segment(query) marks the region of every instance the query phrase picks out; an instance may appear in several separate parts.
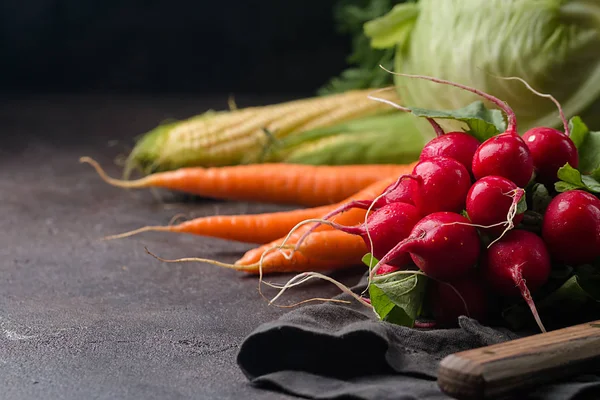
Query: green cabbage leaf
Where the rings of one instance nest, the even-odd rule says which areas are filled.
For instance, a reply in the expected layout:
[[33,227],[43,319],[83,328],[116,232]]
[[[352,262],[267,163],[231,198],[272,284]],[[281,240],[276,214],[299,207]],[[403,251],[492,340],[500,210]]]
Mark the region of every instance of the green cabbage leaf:
[[[600,0],[421,0],[415,3],[398,4],[386,14],[364,24],[364,31],[374,49],[395,48],[394,72],[432,76],[472,86],[489,93],[508,103],[516,112],[521,133],[534,126],[562,127],[556,107],[549,99],[535,96],[521,82],[499,78],[514,76],[524,79],[536,90],[553,95],[561,103],[568,118],[579,115],[591,130],[600,130]],[[474,94],[453,87],[396,75],[394,81],[398,92],[405,106],[433,109],[458,109],[481,99]],[[439,121],[444,128],[454,128],[451,121]]]

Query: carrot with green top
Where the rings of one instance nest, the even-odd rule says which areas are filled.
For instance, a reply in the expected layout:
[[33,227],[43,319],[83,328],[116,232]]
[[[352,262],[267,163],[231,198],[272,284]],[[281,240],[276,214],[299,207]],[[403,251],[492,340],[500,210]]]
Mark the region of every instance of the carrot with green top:
[[231,200],[265,202],[306,206],[317,206],[339,202],[382,178],[410,173],[415,163],[398,165],[393,164],[371,165],[316,166],[295,164],[253,164],[227,167],[209,168],[193,167],[152,174],[141,179],[129,181],[110,178],[96,161],[88,157],[82,157],[79,162],[91,164],[104,181],[114,186],[131,189],[158,187],[213,198]]

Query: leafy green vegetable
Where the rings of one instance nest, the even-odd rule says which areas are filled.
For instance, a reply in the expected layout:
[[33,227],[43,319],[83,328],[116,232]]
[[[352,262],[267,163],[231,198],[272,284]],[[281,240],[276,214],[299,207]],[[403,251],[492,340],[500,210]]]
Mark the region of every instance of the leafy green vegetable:
[[[535,126],[559,126],[560,122],[554,105],[546,99],[535,95],[519,82],[503,80],[497,77],[519,76],[540,92],[552,94],[562,105],[568,118],[579,114],[592,130],[600,130],[600,49],[600,5],[594,0],[421,0],[416,5],[418,12],[409,35],[403,32],[406,22],[414,17],[414,7],[397,8],[365,25],[365,33],[370,37],[372,45],[379,47],[397,40],[395,48],[394,71],[401,73],[428,75],[469,85],[489,93],[505,101],[515,110],[521,133]],[[453,109],[466,106],[479,97],[460,89],[408,77],[394,76],[394,80],[404,104],[435,109]],[[395,19],[399,29],[393,29]]]
[[397,4],[406,2],[403,0],[337,0],[333,12],[337,30],[340,34],[349,36],[351,41],[351,54],[347,57],[348,68],[332,79],[319,89],[318,94],[323,95],[343,92],[356,89],[376,88],[393,85],[393,78],[378,66],[381,64],[392,70],[395,52],[393,48],[385,49],[376,49],[370,46],[370,41],[363,31],[363,25],[368,21],[381,16],[390,11]]
[[532,210],[538,213],[543,214],[549,204],[553,200],[547,189],[543,184],[535,183],[531,191],[532,194],[531,197]]
[[[376,313],[384,320],[401,325],[412,327],[421,309],[423,303],[427,282],[427,278],[421,274],[408,274],[400,272],[393,273],[375,277],[369,287],[369,291],[371,298],[371,302]],[[393,303],[396,307],[390,308],[390,303]],[[394,317],[393,321],[388,318]]]
[[398,4],[387,14],[375,20],[367,22],[364,26],[364,30],[366,35],[373,38],[370,45],[374,48],[383,49],[405,44],[411,32],[419,12],[417,4],[414,3]]
[[600,271],[598,267],[593,265],[581,265],[575,269],[577,275],[579,279],[579,283],[583,290],[596,302],[600,302]]
[[414,326],[414,320],[411,320],[407,313],[395,304],[385,293],[385,292],[374,285],[369,286],[369,296],[375,312],[379,316],[380,320],[403,326]]
[[[379,275],[373,278],[369,290],[370,299],[374,310],[381,320],[404,326],[413,327],[416,319],[419,315],[423,305],[428,278],[418,273],[410,274],[400,271],[384,275]],[[362,261],[371,268],[379,261],[369,253],[363,257]]]
[[485,107],[484,103],[480,101],[475,101],[465,107],[454,110],[435,110],[413,107],[408,107],[415,116],[422,117],[426,117],[438,119],[450,119],[466,123],[468,129],[465,131],[470,134],[482,142],[497,134],[505,131],[506,125],[501,110],[491,110]]
[[370,253],[368,253],[364,255],[361,261],[371,269],[378,263],[378,260]]
[[517,206],[516,214],[522,214],[526,212],[528,208],[527,203],[526,196],[524,196],[518,201]]
[[569,120],[569,130],[571,139],[574,143],[577,148],[580,149],[582,145],[588,136],[589,132],[587,125],[583,122],[579,116],[575,116]]
[[593,193],[600,193],[600,182],[593,177],[588,175],[582,175],[579,170],[572,167],[567,163],[567,164],[559,169],[557,175],[560,180],[555,183],[555,189],[559,192],[564,192],[569,190],[580,189],[586,190]]
[[591,176],[597,180],[600,180],[600,131],[596,132],[589,132],[579,149],[579,164],[578,169],[583,173]]

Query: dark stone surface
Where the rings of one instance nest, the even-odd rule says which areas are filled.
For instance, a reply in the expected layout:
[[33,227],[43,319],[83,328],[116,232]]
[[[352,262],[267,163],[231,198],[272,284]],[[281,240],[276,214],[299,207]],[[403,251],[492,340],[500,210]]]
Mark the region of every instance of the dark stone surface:
[[[242,339],[260,324],[280,316],[285,310],[267,305],[257,292],[257,279],[205,264],[164,264],[144,253],[144,246],[163,257],[199,256],[232,262],[252,245],[186,235],[151,233],[112,242],[101,241],[100,237],[149,224],[166,224],[176,213],[198,216],[219,213],[250,213],[286,209],[275,205],[209,201],[185,203],[167,194],[161,203],[150,191],[126,191],[105,185],[89,166],[78,164],[79,155],[93,156],[114,176],[120,172],[113,159],[132,144],[131,138],[149,129],[165,118],[190,116],[210,107],[223,108],[228,96],[216,99],[186,99],[37,97],[5,99],[0,103],[2,138],[0,149],[0,381],[3,399],[118,399],[289,398],[251,387],[234,362]],[[316,283],[288,294],[287,301],[296,301],[314,296],[333,296],[338,292],[328,284]],[[237,99],[241,105],[283,100],[265,97]],[[357,281],[357,273],[346,272],[336,276],[350,285]]]

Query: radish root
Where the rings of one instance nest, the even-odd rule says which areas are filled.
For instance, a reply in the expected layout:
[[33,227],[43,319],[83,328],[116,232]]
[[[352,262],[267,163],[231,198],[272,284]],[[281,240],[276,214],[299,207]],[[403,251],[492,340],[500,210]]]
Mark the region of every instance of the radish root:
[[514,223],[514,219],[517,214],[518,204],[524,195],[525,191],[521,188],[517,188],[507,193],[502,193],[505,195],[511,197],[513,201],[507,213],[506,220],[501,222],[489,225],[484,225],[469,223],[458,222],[446,223],[441,226],[456,225],[462,225],[485,229],[497,227],[502,226],[506,226],[506,227],[499,237],[490,242],[487,247],[488,248],[492,245],[498,241],[509,231],[515,227]]
[[514,219],[517,214],[518,204],[523,197],[525,193],[524,189],[518,188],[510,192],[505,194],[513,199],[512,203],[507,214],[507,221],[502,222],[507,225],[505,229],[500,236],[493,241],[488,245],[488,248],[493,244],[498,241],[509,231],[514,228]]
[[[320,273],[314,272],[303,272],[293,277],[284,285],[279,287],[280,291],[277,295],[270,300],[269,304],[273,303],[281,297],[289,288],[297,286],[315,278],[325,280],[334,284],[343,292],[351,296],[360,303],[365,306],[372,309],[372,306],[370,300],[359,295],[353,292],[352,289],[340,282],[330,277]],[[416,274],[428,276],[421,271],[397,271],[385,277],[388,277],[394,275],[409,274],[411,275]],[[318,300],[316,299],[310,299],[296,304],[301,304],[307,301]],[[328,301],[340,301],[335,299],[325,299]],[[369,284],[367,286],[368,289]]]
[[532,88],[529,83],[527,83],[524,79],[517,77],[506,77],[494,76],[497,78],[505,80],[516,80],[524,84],[527,88],[529,90],[538,96],[550,99],[557,107],[559,111],[560,117],[564,127],[564,132],[567,137],[570,136],[569,125],[565,115],[563,111],[562,107],[556,98],[549,94],[542,93]]
[[467,314],[470,318],[470,314],[468,306],[466,301],[459,291],[452,285],[451,284],[446,282],[438,281],[438,282],[446,285],[450,287],[460,299],[462,302],[465,308]]
[[[334,216],[344,212],[352,208],[365,208],[368,210],[367,213],[368,214],[371,207],[376,200],[371,201],[367,207],[366,204],[369,200],[363,201],[351,201],[347,203],[343,206],[337,209],[330,212],[321,218],[323,220],[328,220]],[[320,223],[317,223],[301,236],[297,242],[296,249],[297,249],[305,239],[319,227]]]
[[270,304],[274,303],[277,299],[283,295],[285,291],[291,287],[296,286],[296,281],[301,280],[302,284],[312,278],[317,278],[325,280],[332,283],[338,287],[341,291],[350,295],[360,303],[370,308],[373,306],[367,302],[359,295],[353,292],[350,288],[338,281],[330,277],[320,273],[314,272],[305,272],[297,275],[292,278],[283,286],[278,294],[269,301],[269,305]]
[[512,278],[519,289],[523,298],[529,307],[538,326],[544,334],[546,330],[541,320],[532,297],[524,279],[523,278],[521,269],[522,264],[511,269]]
[[[263,280],[262,273],[262,266],[264,258],[269,252],[281,249],[281,246],[275,246],[264,251],[258,264],[260,277],[258,290],[260,295],[271,305],[288,289],[301,284],[313,278],[317,277],[336,284],[342,291],[350,294],[356,299],[363,304],[369,307],[371,305],[359,296],[355,294],[343,284],[325,275],[314,272],[299,274],[283,285],[267,282]],[[151,252],[145,247],[147,253],[161,262],[172,263],[201,262],[211,264],[230,269],[241,270],[249,268],[255,268],[256,264],[245,266],[223,263],[218,261],[207,259],[194,257],[175,259],[165,259]],[[344,303],[350,303],[349,301],[338,299],[312,298],[289,305],[274,305],[283,308],[291,308],[308,302],[317,301]],[[264,294],[260,286],[262,284],[277,289],[281,290],[273,299],[269,300]]]

